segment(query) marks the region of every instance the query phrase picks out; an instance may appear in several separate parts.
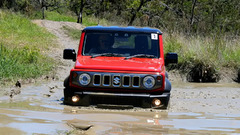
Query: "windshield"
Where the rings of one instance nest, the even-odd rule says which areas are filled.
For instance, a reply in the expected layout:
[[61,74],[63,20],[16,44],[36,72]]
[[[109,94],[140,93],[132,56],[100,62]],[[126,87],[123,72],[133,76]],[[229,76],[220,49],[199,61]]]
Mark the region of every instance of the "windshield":
[[[148,56],[148,58],[159,58],[160,55],[159,46],[158,34],[152,33],[141,33],[121,32],[87,32],[85,36],[82,55],[87,56],[106,56],[100,54],[108,54],[108,56],[124,57],[135,56],[133,55],[140,56]],[[109,53],[113,54],[115,55],[109,55]],[[149,57],[150,54],[153,57]]]

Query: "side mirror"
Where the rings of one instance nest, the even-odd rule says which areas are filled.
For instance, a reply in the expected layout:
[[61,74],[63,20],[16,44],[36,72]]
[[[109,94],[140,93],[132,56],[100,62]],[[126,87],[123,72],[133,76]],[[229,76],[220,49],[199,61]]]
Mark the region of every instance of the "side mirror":
[[178,57],[177,53],[167,53],[166,56],[165,61],[165,65],[167,65],[171,63],[178,63]]
[[74,49],[64,49],[63,54],[63,59],[72,59],[75,63],[76,59],[76,53]]

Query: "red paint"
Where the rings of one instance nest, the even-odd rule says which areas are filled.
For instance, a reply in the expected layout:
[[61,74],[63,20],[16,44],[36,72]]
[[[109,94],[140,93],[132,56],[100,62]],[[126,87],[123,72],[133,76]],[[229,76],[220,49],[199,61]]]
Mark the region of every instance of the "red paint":
[[[162,35],[159,35],[159,39],[160,53],[160,57],[163,58],[164,58],[163,44],[163,42]],[[164,60],[163,63],[164,65]]]
[[91,58],[91,56],[78,56],[77,59],[75,67],[76,69],[80,69],[99,70],[105,70],[109,71],[113,70],[117,71],[121,71],[140,72],[162,72],[163,68],[162,62],[163,64],[163,60],[162,58],[158,59],[140,58],[135,58],[124,60],[124,57],[101,57]]

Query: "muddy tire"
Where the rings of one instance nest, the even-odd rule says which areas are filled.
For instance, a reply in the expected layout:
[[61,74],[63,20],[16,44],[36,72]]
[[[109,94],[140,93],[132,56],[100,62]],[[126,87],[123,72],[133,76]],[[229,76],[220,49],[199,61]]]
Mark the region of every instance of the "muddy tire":
[[64,99],[63,103],[66,104],[71,105],[72,103],[71,99],[74,94],[74,93],[71,89],[67,88],[66,87],[63,91],[64,95]]
[[163,100],[163,104],[165,104],[159,109],[168,109],[169,105],[170,106],[169,102],[170,104],[169,100],[170,102],[170,97],[167,98]]

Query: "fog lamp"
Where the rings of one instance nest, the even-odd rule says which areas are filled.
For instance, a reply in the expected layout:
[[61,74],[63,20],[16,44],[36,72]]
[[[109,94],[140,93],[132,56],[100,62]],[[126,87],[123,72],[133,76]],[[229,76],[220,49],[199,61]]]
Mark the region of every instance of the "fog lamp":
[[81,98],[77,95],[72,97],[72,102],[78,102],[80,99]]
[[156,98],[154,98],[152,102],[153,105],[156,106],[160,106],[161,104],[161,100]]

